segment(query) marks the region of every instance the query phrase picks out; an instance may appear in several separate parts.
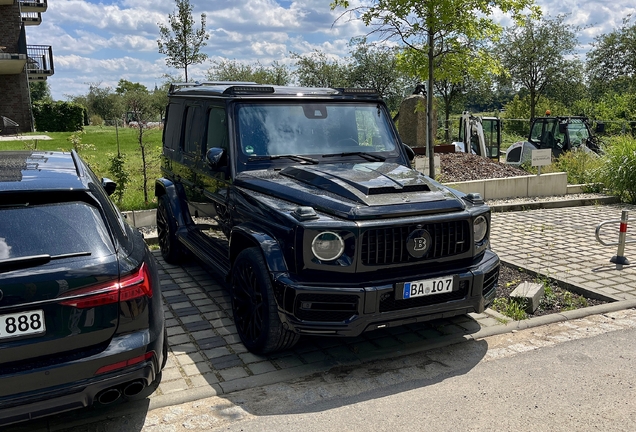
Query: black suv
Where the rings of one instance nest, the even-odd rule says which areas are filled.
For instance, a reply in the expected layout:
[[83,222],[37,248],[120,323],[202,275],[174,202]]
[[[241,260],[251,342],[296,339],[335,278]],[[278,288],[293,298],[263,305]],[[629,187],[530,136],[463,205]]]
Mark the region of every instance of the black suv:
[[413,150],[402,144],[384,102],[375,94],[361,89],[301,88],[225,82],[172,85],[163,137],[164,177],[156,181],[158,234],[163,258],[172,264],[191,253],[231,281],[234,320],[241,340],[251,352],[265,353],[292,347],[300,335],[355,336],[365,331],[472,312],[481,312],[494,297],[500,259],[489,249],[490,210],[477,194],[463,195],[410,168]]

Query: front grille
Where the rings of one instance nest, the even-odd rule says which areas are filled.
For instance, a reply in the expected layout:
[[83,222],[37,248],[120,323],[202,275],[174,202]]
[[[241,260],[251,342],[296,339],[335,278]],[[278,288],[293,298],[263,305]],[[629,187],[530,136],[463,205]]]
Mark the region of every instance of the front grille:
[[381,298],[379,308],[380,312],[387,312],[427,306],[444,303],[450,301],[463,299],[467,296],[469,285],[468,281],[464,280],[465,281],[460,281],[458,290],[447,293],[413,298],[401,300],[396,300],[393,292],[384,294]]
[[341,322],[349,319],[358,313],[358,296],[354,295],[324,294],[300,294],[296,296],[295,305],[295,314],[298,319],[305,321],[332,322]]
[[484,277],[484,281],[482,293],[485,295],[491,291],[491,290],[496,288],[498,280],[499,274],[499,265],[496,268],[487,273]]
[[[470,226],[467,220],[433,223],[418,225],[411,225],[388,228],[371,229],[363,233],[361,251],[362,264],[366,266],[373,266],[393,264],[399,264],[448,257],[467,252],[470,248]],[[408,237],[411,232],[421,227],[431,235],[432,244],[424,257],[420,258],[413,258],[408,252],[406,246]]]

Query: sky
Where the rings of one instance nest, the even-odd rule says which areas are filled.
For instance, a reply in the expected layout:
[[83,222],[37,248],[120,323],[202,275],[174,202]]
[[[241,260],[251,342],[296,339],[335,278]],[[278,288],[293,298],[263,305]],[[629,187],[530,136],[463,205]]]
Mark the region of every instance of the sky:
[[[55,73],[48,81],[54,100],[67,100],[72,96],[86,94],[90,83],[115,88],[120,78],[144,84],[151,89],[165,81],[164,75],[183,75],[183,71],[166,66],[165,55],[158,53],[159,23],[168,24],[168,14],[175,12],[175,2],[171,0],[48,0],[48,10],[43,14],[42,25],[26,27],[28,45],[52,45]],[[291,52],[304,54],[319,50],[334,58],[348,57],[350,38],[365,35],[369,30],[359,21],[337,20],[343,10],[331,11],[329,0],[191,0],[196,28],[200,28],[200,14],[207,13],[206,29],[211,36],[202,50],[209,58],[202,64],[189,66],[188,73],[190,80],[205,80],[206,73],[214,61],[231,60],[252,64],[258,61],[267,67],[274,61],[292,66]],[[619,26],[626,15],[636,13],[636,3],[632,0],[535,0],[545,15],[567,14],[566,23],[583,27],[578,35],[582,60],[594,37],[611,31]],[[510,20],[501,14],[495,14],[494,18],[504,26],[510,24]],[[353,5],[363,0],[352,0]]]

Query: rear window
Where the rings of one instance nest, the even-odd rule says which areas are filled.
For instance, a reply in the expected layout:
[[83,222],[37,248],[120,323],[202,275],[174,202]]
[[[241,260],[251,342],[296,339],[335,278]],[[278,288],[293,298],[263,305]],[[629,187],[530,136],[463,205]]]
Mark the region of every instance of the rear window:
[[93,258],[111,255],[115,252],[109,233],[97,208],[83,202],[66,202],[53,204],[22,207],[0,208],[0,260],[19,258],[34,255],[47,254],[51,256],[84,252],[90,252]]

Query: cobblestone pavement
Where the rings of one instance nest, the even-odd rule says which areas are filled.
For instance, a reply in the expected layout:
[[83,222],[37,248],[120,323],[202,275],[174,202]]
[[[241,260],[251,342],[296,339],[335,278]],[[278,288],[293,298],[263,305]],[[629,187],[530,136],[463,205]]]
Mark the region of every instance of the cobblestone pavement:
[[336,338],[304,337],[292,350],[267,356],[260,356],[249,353],[241,343],[232,320],[231,301],[228,293],[221,282],[197,263],[174,267],[164,262],[158,252],[154,252],[159,265],[166,322],[170,347],[169,360],[163,372],[163,379],[158,389],[151,397],[154,406],[162,406],[177,401],[194,400],[200,398],[282,381],[327,370],[335,366],[357,364],[383,356],[398,354],[407,349],[424,350],[442,340],[454,337],[461,338],[485,328],[500,325],[497,320],[487,314],[473,314],[366,333],[356,338]]
[[[406,349],[427,350],[431,345],[452,337],[463,337],[487,328],[501,325],[493,313],[475,314],[365,333],[354,339],[304,337],[293,350],[268,356],[259,356],[249,353],[241,343],[233,323],[229,294],[221,282],[197,263],[181,266],[172,266],[163,261],[159,253],[155,252],[161,271],[162,290],[171,351],[161,384],[152,397],[154,406],[162,406],[177,401],[192,400],[282,381],[323,371],[342,364],[350,365],[392,355]],[[595,241],[595,225],[604,220],[620,219],[621,209],[626,208],[633,210],[635,206],[609,205],[537,210],[493,214],[491,241],[493,248],[505,262],[557,279],[568,284],[574,289],[616,300],[636,298],[636,268],[628,266],[617,271],[608,261],[616,252],[616,247],[604,247]],[[607,242],[618,239],[618,223],[603,230]],[[631,251],[628,244],[626,255]],[[636,244],[630,248],[636,251]]]
[[[634,213],[636,206],[631,205],[617,204],[604,206],[593,206],[547,209],[502,213],[493,213],[491,239],[492,248],[504,262],[550,277],[570,286],[572,290],[583,292],[603,298],[617,300],[636,299],[636,265],[626,266],[620,270],[616,270],[616,265],[609,262],[610,258],[617,254],[617,246],[602,246],[595,238],[596,227],[600,222],[608,220],[620,220],[622,208]],[[619,223],[604,226],[600,236],[606,243],[618,241]],[[626,245],[625,256],[636,264],[636,243]],[[636,239],[634,226],[628,226],[628,239]]]

